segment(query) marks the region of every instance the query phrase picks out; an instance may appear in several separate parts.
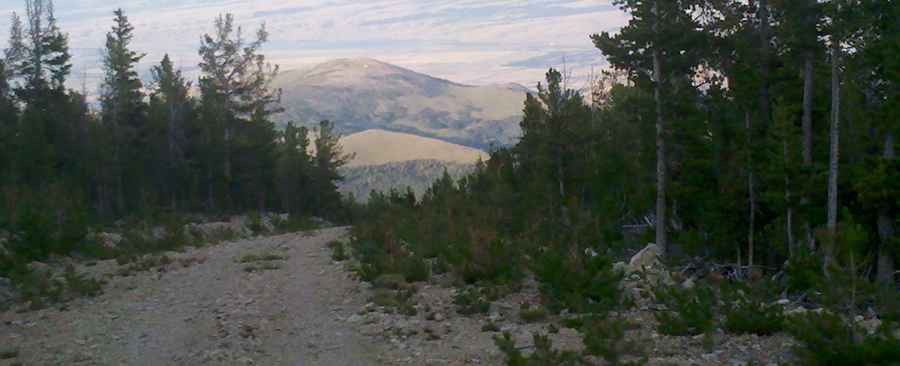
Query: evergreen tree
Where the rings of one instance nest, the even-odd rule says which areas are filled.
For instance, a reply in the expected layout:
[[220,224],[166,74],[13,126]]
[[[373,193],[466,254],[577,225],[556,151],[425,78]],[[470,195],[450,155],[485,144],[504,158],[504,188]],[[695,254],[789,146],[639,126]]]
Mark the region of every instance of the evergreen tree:
[[[657,157],[656,178],[657,185],[656,212],[656,242],[665,254],[668,248],[667,241],[667,172],[668,168],[666,138],[669,128],[665,123],[666,115],[662,92],[669,87],[676,85],[679,79],[689,78],[693,73],[693,68],[700,59],[698,54],[702,48],[697,32],[698,26],[689,11],[695,4],[691,0],[665,1],[618,0],[614,2],[633,17],[614,37],[607,32],[592,36],[595,46],[601,50],[613,66],[627,71],[638,85],[650,87],[653,91],[656,114],[656,153]],[[664,71],[663,59],[666,63]]]
[[194,129],[191,123],[196,117],[194,102],[190,96],[191,82],[186,80],[180,70],[176,70],[167,53],[160,63],[151,69],[154,88],[150,95],[148,118],[153,130],[151,145],[154,147],[154,173],[156,187],[161,187],[160,197],[162,204],[167,205],[174,211],[179,211],[179,206],[190,201],[190,164],[188,160],[192,152],[191,145]]
[[101,91],[101,120],[106,130],[107,143],[111,148],[107,162],[100,172],[104,177],[103,184],[109,196],[101,197],[103,203],[99,207],[109,208],[109,213],[122,213],[126,208],[126,195],[130,198],[130,202],[142,202],[145,190],[143,173],[147,165],[146,158],[141,152],[148,148],[145,134],[146,130],[146,106],[144,102],[143,87],[135,68],[144,56],[130,49],[134,29],[121,8],[114,12],[114,25],[106,37],[106,45],[103,55],[105,73]]
[[335,184],[342,178],[338,170],[352,159],[353,155],[345,154],[340,144],[341,135],[336,131],[332,122],[326,120],[320,122],[314,142],[315,152],[312,178],[315,192],[313,211],[321,215],[334,215],[341,202],[340,195]]
[[217,18],[214,23],[215,33],[203,37],[199,51],[201,72],[200,87],[202,94],[202,111],[206,126],[206,157],[208,208],[215,208],[216,182],[223,182],[218,190],[228,207],[232,204],[232,194],[239,183],[233,177],[233,142],[244,122],[267,120],[269,115],[278,111],[277,104],[280,92],[270,88],[271,80],[278,74],[278,67],[268,64],[259,52],[268,39],[268,33],[264,25],[260,27],[253,41],[244,40],[241,27],[235,27],[233,15],[227,14]]

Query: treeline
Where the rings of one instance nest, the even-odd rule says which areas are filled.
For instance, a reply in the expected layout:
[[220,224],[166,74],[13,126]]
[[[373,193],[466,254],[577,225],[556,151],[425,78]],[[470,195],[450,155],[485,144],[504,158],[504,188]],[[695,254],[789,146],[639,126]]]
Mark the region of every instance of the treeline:
[[58,26],[51,0],[27,0],[24,19],[12,13],[9,44],[0,63],[0,229],[9,239],[12,252],[27,258],[40,258],[52,252],[64,253],[77,248],[89,226],[108,224],[121,219],[190,213],[223,214],[251,211],[277,210],[301,216],[316,215],[338,219],[342,200],[336,189],[337,169],[346,162],[332,124],[325,121],[313,135],[307,128],[289,125],[282,131],[276,130],[271,117],[279,111],[280,91],[269,86],[278,71],[261,52],[269,36],[264,26],[249,36],[236,25],[232,14],[216,17],[213,32],[201,37],[199,81],[189,81],[167,55],[151,69],[152,79],[144,83],[135,67],[146,55],[131,47],[135,30],[122,10],[115,11],[102,54],[104,73],[96,108],[85,93],[66,88],[72,67],[67,35]]
[[900,127],[900,21],[900,3],[888,0],[779,1],[687,0],[648,1],[620,0],[614,2],[632,17],[618,34],[601,33],[590,37],[612,68],[594,80],[589,96],[572,88],[566,76],[551,68],[546,81],[525,101],[521,140],[513,147],[497,149],[474,173],[457,182],[439,180],[420,201],[398,191],[372,195],[367,220],[357,226],[356,233],[367,271],[403,273],[408,258],[435,258],[468,282],[504,280],[531,268],[540,276],[541,268],[578,271],[587,267],[592,253],[611,254],[649,242],[658,243],[671,261],[699,257],[737,265],[739,276],[752,277],[806,266],[809,275],[853,270],[894,287],[899,241],[895,234],[900,196],[900,170],[895,155],[895,137]]

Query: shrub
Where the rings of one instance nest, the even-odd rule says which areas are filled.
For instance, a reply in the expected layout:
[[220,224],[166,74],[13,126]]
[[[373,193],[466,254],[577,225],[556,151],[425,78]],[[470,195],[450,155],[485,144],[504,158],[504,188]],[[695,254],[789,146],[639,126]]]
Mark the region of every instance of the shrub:
[[423,258],[416,256],[407,256],[397,259],[396,265],[399,272],[403,274],[407,281],[412,282],[421,282],[426,281],[430,278],[431,272],[428,263]]
[[783,306],[771,302],[776,298],[774,293],[778,287],[770,281],[761,281],[752,284],[738,283],[723,288],[723,295],[725,304],[723,328],[730,333],[739,334],[746,334],[769,335],[782,331],[784,321]]
[[547,336],[539,334],[533,334],[534,346],[534,352],[526,357],[516,345],[510,333],[504,332],[502,336],[495,336],[494,339],[496,345],[505,356],[507,366],[574,366],[582,364],[578,354],[570,351],[560,351],[553,349],[551,340]]
[[273,253],[247,253],[236,259],[236,260],[239,263],[269,262],[274,261],[284,260],[288,258],[284,255]]
[[820,314],[811,313],[792,318],[788,323],[788,331],[799,343],[795,349],[798,365],[818,366],[823,365],[895,365],[900,364],[900,340],[885,327],[875,334],[871,335],[865,335],[865,331],[846,321],[839,315],[824,312]]
[[601,255],[591,256],[583,255],[577,258],[574,263],[564,255],[555,251],[551,251],[543,254],[534,267],[534,271],[540,282],[540,289],[550,310],[557,312],[567,308],[571,311],[577,313],[604,313],[615,308],[621,304],[621,291],[618,286],[623,276],[612,269],[612,262],[609,257]]
[[296,215],[289,215],[286,219],[276,215],[272,217],[272,223],[277,233],[287,233],[307,231],[319,229],[320,225],[314,220],[308,217]]
[[454,266],[455,274],[469,285],[481,282],[485,282],[501,284],[518,282],[523,277],[523,273],[519,264],[519,250],[510,241],[502,239],[495,239],[487,242],[478,242],[469,247],[462,249],[467,253],[461,258],[456,259]]
[[377,288],[381,288],[395,290],[405,288],[408,286],[406,281],[403,275],[399,274],[383,274],[376,278],[373,282],[373,286]]
[[480,292],[477,288],[469,287],[457,291],[453,301],[457,308],[457,312],[462,315],[471,315],[481,313],[487,313],[490,309],[490,304]]
[[626,339],[626,329],[629,325],[626,321],[620,318],[606,318],[592,317],[582,329],[585,352],[591,355],[598,356],[607,362],[605,363],[612,366],[625,365],[640,365],[646,363],[646,360],[641,360],[629,362],[624,361],[625,357],[639,355],[641,351],[640,345],[637,341]]
[[666,310],[659,311],[654,314],[659,323],[658,330],[663,334],[680,336],[687,335],[697,335],[713,330],[715,316],[714,312],[715,300],[715,295],[710,287],[698,285],[689,289],[673,286],[667,286],[655,289],[656,299],[665,305]]
[[785,273],[787,289],[793,293],[804,293],[813,289],[822,284],[822,266],[821,259],[810,250],[804,246],[799,246],[798,251],[792,256],[784,270]]
[[67,265],[63,277],[68,291],[78,296],[82,296],[95,297],[102,293],[102,281],[91,278],[81,274],[77,273],[72,265]]
[[499,332],[500,330],[496,323],[492,321],[488,321],[488,322],[484,324],[481,328],[482,332]]
[[540,306],[530,307],[524,304],[523,304],[520,310],[520,316],[522,320],[528,323],[538,322],[547,319],[547,311],[544,307]]
[[263,224],[262,220],[262,215],[257,212],[251,212],[248,216],[249,224],[248,222],[248,227],[254,235],[258,235],[262,234],[265,230],[265,226]]
[[348,259],[349,257],[346,251],[345,246],[342,242],[334,240],[336,241],[331,241],[327,243],[327,247],[331,249],[332,253],[331,256],[332,260],[340,262]]
[[409,316],[417,315],[417,311],[415,307],[415,302],[413,298],[415,294],[415,288],[392,289],[382,288],[375,288],[371,301],[375,304],[383,307],[396,309],[400,313]]

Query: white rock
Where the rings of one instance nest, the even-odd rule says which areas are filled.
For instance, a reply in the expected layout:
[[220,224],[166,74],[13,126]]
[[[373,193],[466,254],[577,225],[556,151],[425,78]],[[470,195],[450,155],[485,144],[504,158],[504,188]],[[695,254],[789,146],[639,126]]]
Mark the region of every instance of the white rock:
[[661,265],[660,257],[661,255],[661,249],[655,244],[650,243],[639,252],[633,256],[629,262],[628,267],[629,271],[640,271],[644,269],[662,266]]

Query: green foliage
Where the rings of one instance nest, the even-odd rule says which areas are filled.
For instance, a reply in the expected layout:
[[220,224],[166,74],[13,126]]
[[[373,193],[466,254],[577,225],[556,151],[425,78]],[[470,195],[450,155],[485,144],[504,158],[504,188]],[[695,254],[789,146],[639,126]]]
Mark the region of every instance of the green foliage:
[[823,280],[822,267],[819,257],[812,253],[807,248],[800,248],[789,261],[785,269],[788,290],[794,293],[804,293],[813,289],[821,285]]
[[725,304],[723,309],[724,317],[723,327],[727,332],[737,334],[745,334],[750,333],[765,336],[780,332],[783,328],[784,321],[783,306],[771,302],[777,298],[777,286],[771,281],[759,281],[754,283],[739,283],[733,284],[723,289],[723,300]]
[[659,332],[663,334],[681,336],[702,334],[713,330],[715,323],[715,313],[716,299],[715,294],[711,288],[699,285],[692,288],[683,288],[675,286],[665,286],[658,288],[654,291],[656,297],[659,302],[665,305],[665,310],[657,311],[654,315],[659,323],[658,328]]
[[817,366],[822,365],[895,365],[900,363],[900,340],[886,326],[872,335],[866,335],[865,331],[851,324],[841,316],[827,312],[820,314],[812,313],[796,317],[789,322],[788,330],[792,336],[801,343],[795,349],[799,365]]
[[617,317],[608,318],[596,317],[592,317],[582,329],[584,336],[583,341],[585,345],[585,353],[599,357],[606,361],[607,364],[612,366],[627,365],[637,366],[645,364],[647,360],[641,360],[625,361],[628,358],[638,359],[634,356],[640,355],[641,351],[640,342],[626,337],[626,332],[630,325],[627,321]]
[[80,297],[95,297],[102,293],[103,281],[78,273],[72,265],[67,265],[62,273],[57,274],[50,270],[33,270],[22,264],[15,264],[13,268],[8,269],[5,275],[9,277],[21,297],[21,301],[30,303],[30,310],[37,310],[56,303],[64,303]]
[[481,292],[481,290],[475,287],[468,287],[457,290],[452,302],[457,306],[456,310],[459,314],[466,315],[470,315],[489,312],[490,308],[490,303]]
[[272,222],[275,228],[276,233],[287,233],[302,232],[321,229],[321,224],[317,221],[308,216],[290,215],[285,219],[284,219],[277,215],[273,217]]
[[497,346],[506,357],[506,366],[574,366],[582,364],[580,358],[576,353],[568,351],[560,351],[553,349],[551,340],[547,336],[539,334],[533,334],[534,348],[534,352],[526,357],[516,345],[512,337],[508,332],[504,332],[502,336],[495,336],[494,341]]
[[262,215],[258,212],[251,212],[248,217],[249,222],[248,227],[254,235],[260,235],[264,233],[265,229],[262,220]]
[[520,309],[519,315],[523,321],[527,323],[531,323],[543,321],[547,318],[548,314],[547,310],[541,306],[527,306],[524,303]]
[[534,273],[540,281],[540,289],[550,309],[557,312],[563,309],[578,313],[604,313],[615,308],[621,304],[621,293],[619,285],[623,275],[613,270],[611,258],[602,255],[590,256],[578,256],[575,260],[554,251],[544,252],[534,264]]
[[349,259],[349,255],[347,253],[345,248],[346,248],[344,243],[339,241],[332,241],[326,244],[328,248],[332,250],[331,258],[335,261],[343,261]]
[[481,328],[482,332],[499,332],[500,328],[492,321],[488,321],[488,322],[484,324]]
[[395,289],[387,288],[377,288],[373,291],[373,295],[371,301],[376,305],[394,309],[401,314],[409,316],[413,316],[417,314],[416,304],[414,298],[417,290],[413,287],[407,286]]

